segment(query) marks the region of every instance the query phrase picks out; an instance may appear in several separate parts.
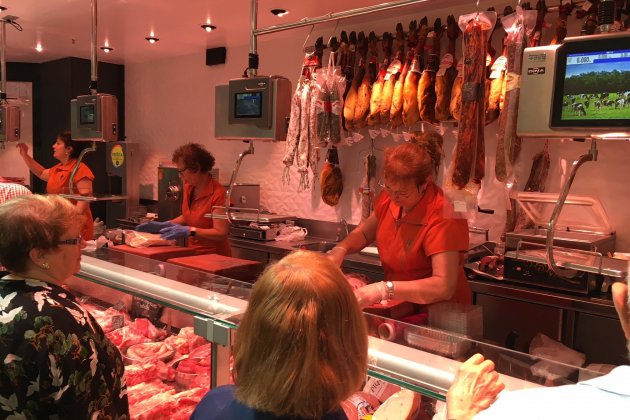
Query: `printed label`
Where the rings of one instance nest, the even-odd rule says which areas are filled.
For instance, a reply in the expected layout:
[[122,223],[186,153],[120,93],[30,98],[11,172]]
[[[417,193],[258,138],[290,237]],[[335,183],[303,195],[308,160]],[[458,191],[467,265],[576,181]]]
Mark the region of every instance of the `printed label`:
[[121,145],[117,145],[113,146],[110,154],[112,165],[117,168],[118,167],[122,166],[124,162],[124,151]]
[[530,75],[540,75],[545,74],[545,67],[533,67],[527,69],[527,74]]

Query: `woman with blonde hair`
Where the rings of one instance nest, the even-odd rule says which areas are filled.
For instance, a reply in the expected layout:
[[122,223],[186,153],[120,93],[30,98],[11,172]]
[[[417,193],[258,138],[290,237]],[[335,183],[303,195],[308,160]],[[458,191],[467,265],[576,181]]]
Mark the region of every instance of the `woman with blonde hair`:
[[299,251],[285,257],[267,269],[256,283],[246,312],[238,328],[234,354],[234,386],[219,387],[209,392],[199,404],[191,419],[241,419],[246,418],[267,419],[290,418],[327,419],[347,419],[339,404],[357,390],[365,379],[367,366],[367,333],[366,324],[356,299],[342,272],[323,255],[306,251]]

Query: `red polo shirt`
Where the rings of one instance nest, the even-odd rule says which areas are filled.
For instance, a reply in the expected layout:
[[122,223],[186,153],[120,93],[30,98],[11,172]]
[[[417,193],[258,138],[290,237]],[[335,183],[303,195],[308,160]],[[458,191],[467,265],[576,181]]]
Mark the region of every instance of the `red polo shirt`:
[[[220,184],[213,179],[210,179],[209,184],[201,190],[198,188],[193,192],[194,188],[188,184],[184,184],[184,190],[182,208],[182,214],[185,220],[186,225],[202,229],[213,228],[214,219],[204,217],[205,214],[211,213],[214,206],[225,206],[226,198],[226,189]],[[231,256],[231,250],[227,237],[219,242],[202,239],[196,238],[189,238],[189,246],[195,248],[196,254],[202,254],[215,253],[227,256]]]
[[395,281],[406,281],[432,277],[431,255],[454,250],[460,252],[458,280],[456,291],[450,301],[461,303],[471,303],[471,292],[463,268],[464,257],[469,244],[467,219],[455,216],[441,189],[433,183],[429,183],[425,193],[419,202],[410,213],[399,219],[401,208],[392,202],[388,193],[384,191],[378,196],[374,205],[375,213],[378,221],[376,239],[378,249],[386,280]]

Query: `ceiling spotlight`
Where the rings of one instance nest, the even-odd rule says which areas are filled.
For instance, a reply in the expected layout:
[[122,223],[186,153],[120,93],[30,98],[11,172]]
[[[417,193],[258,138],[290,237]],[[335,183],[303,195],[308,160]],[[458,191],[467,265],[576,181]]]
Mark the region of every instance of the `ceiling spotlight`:
[[210,32],[217,29],[216,26],[208,23],[206,24],[202,24],[200,25],[202,29],[203,29],[207,32]]
[[6,7],[2,6],[0,6],[0,13],[6,11],[7,9]]
[[107,46],[102,46],[99,48],[105,52],[105,53],[109,53],[109,52],[113,51],[113,48],[109,46],[105,45]]
[[158,38],[154,36],[150,36],[145,38],[149,43],[154,44],[159,41],[159,38]]
[[36,51],[41,53],[43,51],[43,47],[42,47],[41,43],[37,43],[37,44],[35,48]]
[[270,13],[271,12],[274,15],[278,17],[281,17],[286,15],[290,12],[287,10],[277,8],[279,9],[271,9]]

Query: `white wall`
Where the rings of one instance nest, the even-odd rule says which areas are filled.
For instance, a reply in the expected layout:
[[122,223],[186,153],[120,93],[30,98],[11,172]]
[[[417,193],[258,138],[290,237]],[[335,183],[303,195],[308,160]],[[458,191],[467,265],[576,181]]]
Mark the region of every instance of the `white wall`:
[[[20,99],[19,105],[21,117],[20,120],[21,142],[27,144],[32,155],[33,134],[32,113],[32,82],[7,82],[7,96],[10,98],[16,98]],[[15,144],[9,142],[4,145],[4,149],[0,151],[0,176],[15,177],[21,177],[25,179],[25,185],[30,184],[30,178],[29,171],[19,154]]]
[[[221,173],[221,180],[227,182],[239,153],[246,148],[243,143],[213,140],[214,108],[214,85],[242,75],[247,60],[248,46],[229,47],[226,65],[205,67],[205,53],[140,64],[126,65],[126,123],[128,140],[141,143],[141,184],[153,186],[153,198],[157,198],[157,166],[160,161],[170,161],[171,150],[186,142],[193,141],[205,144],[215,154]],[[353,224],[360,221],[359,186],[364,172],[362,163],[370,142],[366,140],[340,150],[340,164],[344,179],[344,192],[337,208],[331,208],[321,202],[318,185],[311,191],[297,193],[298,175],[293,167],[290,186],[284,187],[281,182],[284,143],[255,143],[255,154],[244,159],[238,181],[261,183],[261,203],[274,212],[330,221],[343,217]],[[600,144],[599,162],[585,164],[576,177],[572,193],[596,196],[601,200],[617,233],[617,250],[630,250],[630,227],[625,220],[626,209],[630,204],[626,178],[630,168],[630,145],[626,142]],[[288,77],[295,85],[300,69],[303,43],[310,28],[301,28],[292,31],[261,37],[258,45],[261,61],[260,74],[278,74]],[[438,16],[445,20],[448,13],[459,14],[472,12],[472,6],[436,9],[434,1],[431,10],[422,5],[407,9],[396,17],[383,19],[378,15],[342,22],[336,28],[334,23],[318,26],[312,33],[309,44],[313,43],[318,35],[326,39],[342,30],[393,31],[398,20],[406,27],[411,19],[420,19],[426,12],[431,23]],[[479,215],[471,224],[490,227],[492,238],[497,238],[503,229],[505,209],[505,195],[494,177],[494,160],[497,126],[496,122],[486,128],[486,174],[480,195],[480,207],[495,209],[495,216]],[[550,149],[552,164],[547,191],[558,192],[569,163],[589,148],[587,144],[553,140]],[[517,171],[522,188],[528,177],[533,155],[543,149],[543,140],[525,140]],[[455,144],[454,125],[443,126],[445,137],[445,169],[450,163],[450,157]],[[376,140],[379,166],[382,161],[382,149],[395,144],[392,136]],[[482,1],[481,9],[493,6],[502,11],[507,3]],[[582,23],[571,17],[569,35],[577,34]],[[248,30],[247,11],[243,11],[243,30]],[[500,36],[494,39],[495,48],[500,51]],[[547,22],[555,24],[556,14],[547,17]],[[547,30],[545,37],[550,39],[553,30]],[[421,129],[420,124],[411,130]],[[448,1],[439,1],[440,6]]]

